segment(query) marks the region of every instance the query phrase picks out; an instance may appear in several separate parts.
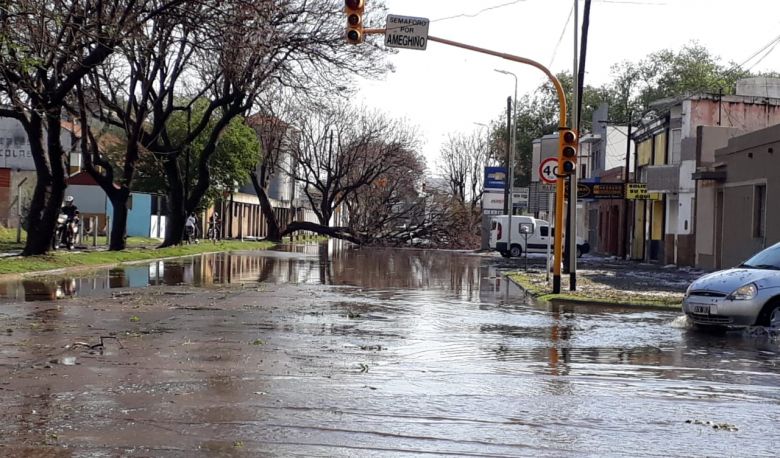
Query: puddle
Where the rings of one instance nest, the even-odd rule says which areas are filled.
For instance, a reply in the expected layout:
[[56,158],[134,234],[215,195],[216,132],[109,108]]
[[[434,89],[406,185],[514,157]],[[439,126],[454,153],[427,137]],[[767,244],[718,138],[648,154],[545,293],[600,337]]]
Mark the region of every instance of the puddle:
[[[704,334],[690,329],[680,312],[580,305],[539,306],[529,303],[517,287],[500,276],[506,261],[454,252],[413,250],[341,249],[325,244],[262,252],[210,255],[141,264],[99,272],[92,277],[26,280],[1,286],[6,299],[2,314],[0,400],[8,408],[0,429],[5,444],[46,444],[82,456],[111,456],[134,452],[146,456],[246,455],[353,456],[438,454],[449,456],[630,456],[638,451],[657,456],[686,455],[770,455],[780,409],[779,345],[771,339],[747,338],[741,333]],[[247,285],[242,288],[194,288],[226,284]],[[59,296],[78,299],[53,303]],[[148,288],[187,285],[192,288]]]

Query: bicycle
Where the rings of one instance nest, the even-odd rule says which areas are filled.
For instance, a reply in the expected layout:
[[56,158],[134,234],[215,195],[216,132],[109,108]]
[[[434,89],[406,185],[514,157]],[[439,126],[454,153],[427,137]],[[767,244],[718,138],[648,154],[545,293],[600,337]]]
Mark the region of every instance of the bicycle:
[[220,226],[219,222],[211,222],[208,227],[206,236],[207,240],[211,240],[213,242],[217,242],[220,238]]

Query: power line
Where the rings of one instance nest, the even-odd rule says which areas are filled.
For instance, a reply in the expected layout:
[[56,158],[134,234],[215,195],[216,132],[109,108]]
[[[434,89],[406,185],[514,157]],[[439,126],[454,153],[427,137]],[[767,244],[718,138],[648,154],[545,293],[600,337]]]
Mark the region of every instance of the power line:
[[548,68],[551,68],[563,39],[566,31],[567,30],[573,14],[574,10],[574,6],[572,4],[569,14],[561,32],[559,39],[554,49]]
[[[513,0],[513,1],[484,8],[474,13],[462,13],[454,15],[436,19],[430,20],[429,23],[440,22],[448,20],[456,19],[461,18],[473,18],[478,16],[486,12],[518,4],[519,3],[527,1],[528,0]],[[405,27],[405,25],[401,25],[394,27],[389,27],[385,26],[385,29],[388,30],[399,29]]]
[[664,6],[668,4],[664,2],[645,2],[641,1],[623,0],[624,1],[618,0],[596,0],[594,1],[600,3],[623,4],[641,5],[660,6]]
[[752,54],[740,64],[735,63],[732,67],[724,72],[724,75],[730,75],[738,70],[742,70],[744,71],[743,67],[749,62],[766,50],[769,49],[769,51],[763,56],[746,71],[748,71],[754,67],[764,59],[780,41],[780,35],[778,35],[763,46],[758,50]]
[[762,56],[747,69],[746,71],[750,71],[756,66],[764,60],[777,46],[780,42],[780,36],[776,37],[771,45],[764,55]]
[[475,13],[463,13],[455,15],[437,19],[431,20],[431,22],[437,22],[454,19],[461,18],[472,18],[477,16],[488,11],[494,10],[508,6],[511,6],[528,0],[515,0],[509,2],[488,7],[484,8],[480,10]]

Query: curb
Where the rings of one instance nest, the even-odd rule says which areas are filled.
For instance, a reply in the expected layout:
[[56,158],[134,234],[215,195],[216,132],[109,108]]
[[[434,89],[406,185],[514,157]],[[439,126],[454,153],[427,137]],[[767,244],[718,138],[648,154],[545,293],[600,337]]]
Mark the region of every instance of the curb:
[[534,304],[542,306],[558,306],[567,305],[574,306],[583,305],[607,308],[630,308],[658,310],[676,310],[681,308],[681,304],[663,304],[643,302],[622,302],[606,301],[597,298],[583,297],[551,297],[547,298],[547,296],[560,296],[552,294],[539,294],[529,291],[525,286],[511,278],[510,274],[502,274],[506,279],[514,284],[524,292],[528,300],[532,301]]

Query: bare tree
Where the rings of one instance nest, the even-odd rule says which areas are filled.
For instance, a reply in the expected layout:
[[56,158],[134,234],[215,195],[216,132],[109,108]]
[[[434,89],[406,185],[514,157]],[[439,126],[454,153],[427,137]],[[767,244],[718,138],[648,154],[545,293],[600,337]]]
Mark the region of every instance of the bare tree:
[[425,223],[425,208],[421,193],[422,186],[425,176],[425,160],[413,150],[402,150],[397,153],[400,160],[394,168],[388,170],[359,192],[354,193],[345,202],[348,211],[350,231],[359,236],[365,244],[397,245],[410,242]]
[[[93,116],[123,132],[126,148],[119,161],[111,161],[100,150],[94,141],[83,143],[86,169],[106,193],[115,209],[112,224],[111,250],[119,250],[125,247],[128,208],[127,204],[141,154],[156,154],[158,163],[168,166],[186,146],[210,127],[211,115],[223,108],[224,104],[210,103],[206,115],[192,129],[188,129],[186,137],[169,132],[171,118],[178,113],[187,113],[188,121],[197,99],[208,89],[200,87],[187,93],[188,81],[197,81],[194,61],[200,45],[208,49],[215,45],[207,43],[217,25],[207,19],[216,12],[208,2],[188,2],[175,8],[167,9],[152,22],[145,24],[129,39],[124,42],[116,55],[89,74],[87,90],[91,101],[89,113],[81,116],[83,123]],[[179,191],[184,189],[183,180],[176,169],[172,180]],[[173,196],[179,207],[183,205],[183,192],[178,192]],[[160,5],[164,0],[149,0]],[[180,208],[182,226],[184,210]],[[86,104],[80,103],[82,110],[86,110]]]
[[489,147],[488,141],[476,132],[469,134],[451,134],[441,149],[441,158],[439,166],[439,172],[446,181],[453,198],[465,206],[475,209],[481,201],[484,176],[484,167],[488,165],[490,160]]
[[[104,70],[99,74],[101,98],[111,114],[104,116],[105,120],[125,129],[129,140],[125,168],[138,159],[130,144],[135,141],[161,161],[169,191],[169,205],[164,246],[181,243],[186,214],[197,208],[211,184],[209,167],[222,131],[232,119],[245,113],[255,102],[259,94],[270,87],[290,87],[301,90],[329,89],[354,71],[370,75],[383,73],[382,52],[376,47],[368,46],[348,48],[343,41],[343,20],[340,3],[334,0],[314,2],[306,0],[203,0],[185,3],[142,31],[142,36],[121,55],[124,61],[117,66],[127,69],[121,81],[116,80],[113,71]],[[204,135],[207,139],[198,160],[196,184],[189,190],[184,184],[179,158],[193,140]],[[204,115],[184,137],[175,135],[166,127],[175,112],[192,112],[192,104],[206,100],[207,105]],[[132,182],[126,172],[122,183]]]
[[73,90],[86,74],[99,65],[114,52],[118,44],[147,20],[160,12],[144,0],[17,0],[4,3],[0,11],[0,92],[4,104],[0,115],[14,118],[20,121],[27,133],[36,168],[37,180],[30,208],[28,225],[37,229],[29,232],[23,255],[43,254],[50,248],[57,218],[66,187],[65,149],[61,140],[63,132],[61,125],[63,109]]
[[298,230],[307,230],[356,242],[362,243],[361,235],[354,233],[350,227],[332,222],[337,209],[358,194],[367,191],[376,181],[392,171],[407,167],[408,152],[414,150],[417,141],[415,132],[401,122],[390,119],[381,114],[350,106],[342,101],[325,105],[308,107],[300,112],[295,119],[298,141],[293,144],[291,150],[296,167],[286,172],[302,185],[302,192],[319,220],[318,224],[299,221],[289,223],[282,236]]
[[439,171],[447,186],[448,195],[439,189],[436,195],[436,202],[441,208],[439,212],[441,220],[437,222],[438,228],[436,232],[440,234],[441,243],[450,246],[469,247],[479,236],[480,214],[480,205],[483,193],[484,167],[492,163],[489,140],[478,133],[450,135],[441,150],[441,157]]
[[283,120],[290,112],[289,106],[285,103],[286,99],[278,94],[266,95],[266,99],[261,103],[262,111],[247,118],[247,122],[255,131],[261,145],[262,160],[256,169],[249,174],[260,204],[261,212],[267,223],[267,232],[266,239],[274,241],[280,241],[283,228],[289,221],[280,222],[272,205],[268,192],[268,187],[271,179],[278,174],[284,174],[283,170],[292,168],[289,161],[293,159],[285,152],[294,134],[294,129]]

